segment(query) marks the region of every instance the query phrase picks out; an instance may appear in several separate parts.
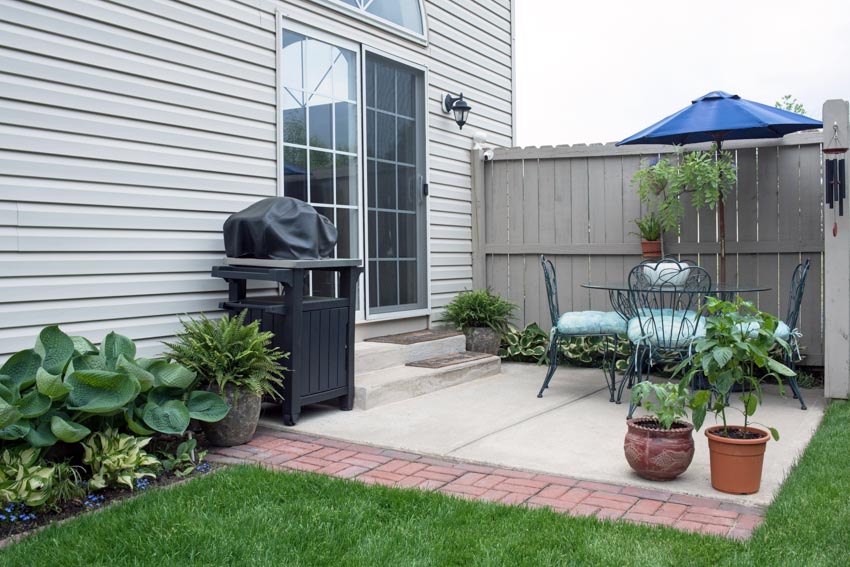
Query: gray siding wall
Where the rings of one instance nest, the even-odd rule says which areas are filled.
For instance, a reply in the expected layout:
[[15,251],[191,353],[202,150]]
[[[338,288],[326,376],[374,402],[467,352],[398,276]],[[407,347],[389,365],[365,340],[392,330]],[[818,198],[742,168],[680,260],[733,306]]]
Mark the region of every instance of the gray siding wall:
[[[65,330],[98,340],[111,329],[136,338],[143,352],[152,353],[176,328],[178,314],[215,310],[225,287],[209,276],[209,267],[224,254],[219,230],[226,216],[258,199],[276,194],[275,93],[275,9],[285,17],[428,67],[431,285],[433,307],[440,308],[457,292],[471,286],[470,138],[475,131],[486,132],[491,144],[509,146],[512,140],[512,22],[511,0],[425,1],[430,40],[425,47],[309,1],[236,0],[0,0],[0,357],[31,346],[41,326],[58,322]],[[462,132],[440,108],[442,93],[463,91],[474,108],[469,123]]]

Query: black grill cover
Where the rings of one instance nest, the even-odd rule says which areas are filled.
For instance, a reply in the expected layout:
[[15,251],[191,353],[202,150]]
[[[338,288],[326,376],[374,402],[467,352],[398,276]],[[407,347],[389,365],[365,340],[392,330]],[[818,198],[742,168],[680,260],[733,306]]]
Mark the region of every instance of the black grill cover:
[[296,259],[315,259],[326,258],[330,256],[337,241],[337,229],[326,217],[320,214],[310,205],[300,200],[287,197],[270,197],[257,202],[245,209],[231,215],[225,222],[223,227],[226,255],[235,258]]

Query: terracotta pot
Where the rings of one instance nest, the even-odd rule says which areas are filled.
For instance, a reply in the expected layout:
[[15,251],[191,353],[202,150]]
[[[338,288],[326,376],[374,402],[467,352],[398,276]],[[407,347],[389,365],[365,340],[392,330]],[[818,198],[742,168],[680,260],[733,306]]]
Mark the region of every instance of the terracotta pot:
[[681,426],[669,430],[649,428],[646,424],[659,423],[653,418],[636,418],[627,420],[628,428],[624,443],[624,450],[626,458],[633,470],[642,477],[650,480],[663,481],[672,480],[687,470],[694,456],[693,425],[688,423],[675,422]]
[[[763,459],[767,443],[770,438],[769,432],[753,427],[747,427],[748,431],[757,433],[761,436],[756,439],[734,439],[720,436],[715,433],[723,429],[722,425],[708,428],[705,433],[708,439],[710,458],[711,481],[713,488],[719,491],[734,494],[752,494],[759,491],[763,465]],[[737,426],[728,428],[739,430],[744,428]]]
[[661,240],[656,241],[641,241],[641,245],[643,258],[661,258]]
[[466,350],[472,352],[489,353],[487,354],[498,355],[499,348],[501,340],[501,334],[498,332],[488,327],[475,327],[467,329],[466,334]]
[[201,426],[208,440],[212,445],[227,447],[246,443],[252,439],[258,424],[261,408],[261,397],[227,384],[221,393],[216,386],[210,386],[209,390],[220,395],[231,409],[223,419],[215,423],[202,422]]

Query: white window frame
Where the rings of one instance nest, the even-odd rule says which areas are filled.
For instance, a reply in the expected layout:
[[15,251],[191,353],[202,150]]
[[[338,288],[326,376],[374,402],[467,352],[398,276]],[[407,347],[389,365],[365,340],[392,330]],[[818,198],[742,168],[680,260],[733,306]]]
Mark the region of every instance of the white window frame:
[[[284,150],[283,137],[281,71],[282,59],[282,30],[284,29],[352,51],[355,55],[357,107],[358,147],[358,172],[357,177],[358,217],[359,226],[357,251],[359,260],[365,264],[365,233],[366,227],[362,226],[362,212],[364,205],[364,174],[363,159],[365,159],[365,151],[362,145],[364,138],[362,69],[364,68],[362,47],[360,43],[327,32],[284,17],[280,10],[276,10],[276,68],[275,73],[276,105],[275,114],[276,118],[277,196],[281,196],[283,191],[283,156]],[[356,310],[355,322],[366,320],[366,301],[365,266],[363,275],[361,275],[358,293],[359,309]]]
[[345,14],[358,20],[383,29],[411,41],[426,47],[428,43],[427,37],[428,31],[424,0],[418,0],[422,25],[423,33],[421,34],[390,21],[357,9],[350,5],[337,0],[311,0],[315,3]]

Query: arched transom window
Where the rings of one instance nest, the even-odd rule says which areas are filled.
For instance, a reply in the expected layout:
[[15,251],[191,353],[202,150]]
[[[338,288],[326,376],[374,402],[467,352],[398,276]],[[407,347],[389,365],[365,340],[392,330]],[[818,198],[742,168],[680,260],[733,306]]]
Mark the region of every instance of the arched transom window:
[[424,23],[420,0],[333,0],[334,2],[348,6],[348,8],[368,17],[386,21],[408,30],[419,36],[424,35]]

